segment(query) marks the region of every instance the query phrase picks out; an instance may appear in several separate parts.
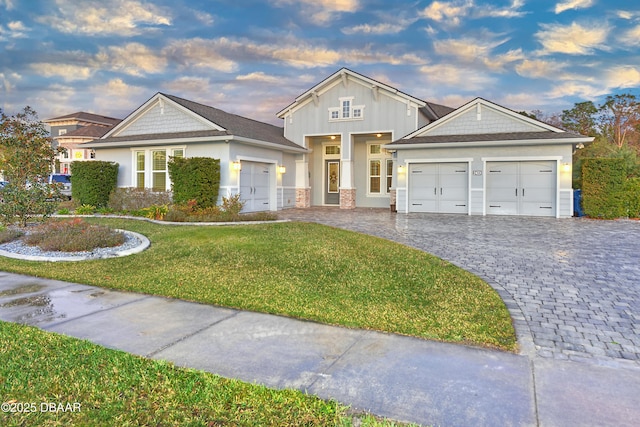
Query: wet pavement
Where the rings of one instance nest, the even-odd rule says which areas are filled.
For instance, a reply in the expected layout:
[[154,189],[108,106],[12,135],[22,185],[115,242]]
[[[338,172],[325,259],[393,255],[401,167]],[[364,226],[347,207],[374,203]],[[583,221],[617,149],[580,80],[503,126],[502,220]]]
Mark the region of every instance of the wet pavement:
[[379,236],[430,252],[484,278],[501,295],[513,317],[520,346],[518,354],[433,342],[409,337],[323,325],[283,317],[210,306],[183,301],[0,272],[0,320],[28,324],[136,354],[276,388],[294,388],[396,420],[442,426],[640,426],[639,288],[640,266],[640,222],[508,217],[470,217],[454,215],[394,214],[382,209],[359,209],[348,211],[326,208],[281,211],[281,218],[316,222]]
[[27,324],[146,357],[170,361],[176,364],[275,388],[294,388],[326,399],[331,398],[350,406],[354,411],[363,411],[405,422],[444,426],[635,426],[640,420],[637,392],[640,388],[640,368],[602,366],[435,342],[391,334],[330,326],[278,316],[236,310],[147,295],[115,291],[84,285],[0,272],[0,320]]

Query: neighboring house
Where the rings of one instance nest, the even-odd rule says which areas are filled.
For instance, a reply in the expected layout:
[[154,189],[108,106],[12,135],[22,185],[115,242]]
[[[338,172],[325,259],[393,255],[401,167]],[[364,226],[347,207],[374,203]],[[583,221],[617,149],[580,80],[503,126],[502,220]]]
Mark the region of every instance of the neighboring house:
[[43,122],[49,125],[51,129],[50,133],[54,141],[54,146],[66,149],[58,155],[56,168],[56,172],[68,174],[70,171],[70,164],[74,161],[82,161],[94,159],[95,154],[92,150],[84,146],[85,143],[92,141],[101,137],[107,132],[116,124],[120,122],[120,119],[82,112],[75,113],[46,120]]
[[209,157],[220,159],[221,173],[220,198],[240,193],[245,204],[244,212],[282,209],[295,206],[295,181],[296,157],[308,150],[284,138],[282,128],[236,115],[211,107],[170,95],[158,93],[137,109],[100,139],[86,145],[96,150],[96,159],[117,162],[120,166],[118,181],[119,187],[144,187],[163,191],[171,189],[167,165],[170,157]]
[[86,144],[101,159],[120,163],[119,186],[170,190],[167,162],[171,156],[204,156],[221,159],[221,197],[238,193],[245,202],[245,211],[274,210],[290,207],[337,206],[346,209],[357,207],[390,207],[401,212],[438,212],[486,215],[495,214],[547,216],[572,216],[571,162],[574,147],[592,140],[545,124],[479,98],[457,109],[427,102],[350,70],[343,68],[305,92],[276,115],[284,120],[284,128],[259,122],[174,96],[158,93],[100,139]]

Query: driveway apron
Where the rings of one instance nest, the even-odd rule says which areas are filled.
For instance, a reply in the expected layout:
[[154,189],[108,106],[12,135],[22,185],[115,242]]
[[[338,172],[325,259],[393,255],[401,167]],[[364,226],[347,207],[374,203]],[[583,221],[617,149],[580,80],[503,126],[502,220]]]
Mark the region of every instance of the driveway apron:
[[497,290],[511,312],[523,353],[549,358],[591,362],[606,365],[619,364],[640,366],[640,221],[627,220],[607,221],[578,218],[563,219],[502,216],[477,216],[430,214],[397,214],[381,209],[340,210],[333,208],[283,210],[280,216],[291,220],[310,221],[360,232],[399,242],[431,253],[483,278]]

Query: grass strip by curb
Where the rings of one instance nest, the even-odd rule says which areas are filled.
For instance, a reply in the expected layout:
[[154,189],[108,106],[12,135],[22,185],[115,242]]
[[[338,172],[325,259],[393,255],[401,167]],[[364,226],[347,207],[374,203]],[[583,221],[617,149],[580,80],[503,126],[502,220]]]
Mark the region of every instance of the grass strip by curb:
[[496,292],[480,278],[432,255],[386,240],[349,231],[308,223],[282,223],[227,227],[197,227],[162,226],[144,222],[118,219],[90,219],[90,221],[145,234],[151,241],[151,247],[142,253],[123,258],[57,265],[0,258],[0,269],[8,271],[117,289],[158,295],[242,309],[283,315],[337,325],[385,331],[431,339],[511,350],[516,349],[516,337],[507,308]]

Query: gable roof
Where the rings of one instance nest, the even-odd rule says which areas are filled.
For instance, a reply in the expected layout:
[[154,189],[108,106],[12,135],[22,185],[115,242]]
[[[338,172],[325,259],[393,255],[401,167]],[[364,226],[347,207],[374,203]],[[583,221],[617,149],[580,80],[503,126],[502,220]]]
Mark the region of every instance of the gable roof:
[[284,118],[285,114],[307,100],[318,94],[319,91],[331,84],[336,80],[345,78],[350,76],[374,88],[382,89],[408,101],[417,104],[419,108],[426,108],[428,113],[425,115],[431,114],[440,117],[438,114],[442,111],[441,107],[446,109],[449,107],[440,106],[436,104],[431,104],[412,96],[393,87],[365,76],[347,68],[344,67],[323,80],[302,94],[295,98],[294,102],[289,105],[276,114],[277,117]]
[[[237,139],[255,143],[265,143],[264,145],[274,145],[298,151],[309,151],[304,148],[285,138],[283,128],[231,113],[209,106],[172,95],[159,92],[132,113],[119,125],[110,130],[102,139],[92,142],[103,146],[107,144],[114,144],[123,145],[122,143],[131,142],[186,139],[192,138]],[[115,136],[141,113],[145,108],[159,98],[187,110],[201,119],[211,127],[211,129],[186,132],[178,132]]]
[[[475,99],[433,122],[426,125],[398,140],[386,145],[385,148],[404,148],[420,146],[446,146],[452,144],[467,143],[474,144],[509,144],[515,141],[532,144],[565,143],[583,143],[592,141],[593,137],[587,137],[558,128],[548,124],[526,116],[482,98]],[[479,112],[483,106],[488,107],[506,116],[513,121],[522,123],[531,130],[526,130],[506,132],[493,132],[453,134],[434,132],[438,129],[476,108]]]
[[45,123],[55,126],[55,122],[63,121],[76,120],[86,122],[94,123],[103,125],[114,126],[122,120],[116,118],[105,116],[84,112],[77,112],[70,114],[66,115],[44,120]]
[[72,137],[97,138],[99,138],[104,135],[110,130],[111,126],[107,127],[103,126],[87,125],[66,133],[66,134],[53,137],[53,139],[62,139]]

